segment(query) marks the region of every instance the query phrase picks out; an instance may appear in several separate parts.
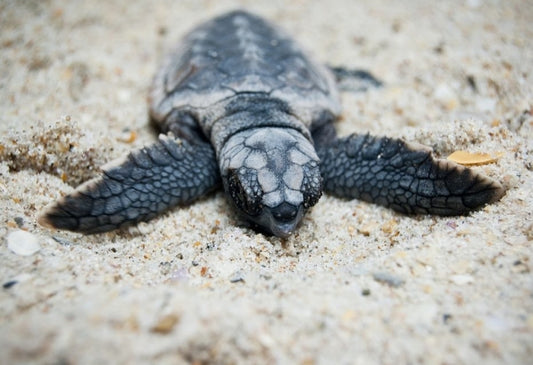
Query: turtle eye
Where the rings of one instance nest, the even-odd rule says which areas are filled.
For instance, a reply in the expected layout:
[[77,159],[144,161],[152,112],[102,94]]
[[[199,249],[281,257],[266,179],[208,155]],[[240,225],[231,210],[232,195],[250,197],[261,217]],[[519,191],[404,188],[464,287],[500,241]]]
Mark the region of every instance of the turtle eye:
[[258,216],[262,210],[262,197],[263,193],[257,181],[257,174],[255,170],[251,169],[242,168],[237,170],[230,170],[228,176],[228,191],[233,201],[238,209],[250,216]]

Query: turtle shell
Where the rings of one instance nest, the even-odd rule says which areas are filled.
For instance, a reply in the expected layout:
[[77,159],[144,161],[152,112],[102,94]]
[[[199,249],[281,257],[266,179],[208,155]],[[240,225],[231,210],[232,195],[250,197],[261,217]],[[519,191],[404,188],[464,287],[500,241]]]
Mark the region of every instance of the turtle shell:
[[[150,110],[152,118],[158,125],[168,123],[169,116],[177,111],[183,117],[184,113],[192,116],[209,138],[214,123],[228,114],[227,105],[244,94],[248,97],[240,109],[247,109],[247,102],[261,103],[261,100],[278,100],[285,104],[292,114],[308,129],[317,120],[321,119],[325,113],[332,116],[331,120],[340,113],[340,104],[334,80],[329,70],[320,64],[315,62],[286,34],[263,19],[242,11],[235,11],[216,18],[201,25],[186,35],[178,48],[168,56],[154,79],[150,100]],[[249,95],[263,95],[269,98],[250,98]]]

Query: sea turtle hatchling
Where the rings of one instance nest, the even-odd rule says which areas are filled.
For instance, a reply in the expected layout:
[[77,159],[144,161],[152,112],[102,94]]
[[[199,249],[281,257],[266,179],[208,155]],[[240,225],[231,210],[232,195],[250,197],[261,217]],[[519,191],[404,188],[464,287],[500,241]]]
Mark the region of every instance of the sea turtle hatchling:
[[323,191],[344,198],[355,198],[389,207],[399,212],[446,215],[460,215],[501,198],[504,189],[498,182],[452,162],[433,158],[429,148],[410,144],[398,139],[355,134],[342,138],[337,138],[333,123],[341,114],[336,77],[348,76],[370,84],[379,83],[366,72],[352,72],[324,67],[308,57],[292,39],[260,17],[241,11],[234,11],[218,17],[194,29],[164,63],[154,79],[150,97],[150,116],[162,133],[154,144],[132,152],[123,159],[104,167],[102,175],[81,185],[77,190],[61,199],[41,216],[40,221],[44,225],[88,234],[108,231],[130,224],[150,219],[174,206],[188,204],[222,185],[236,211],[260,231],[287,238],[295,229],[308,209],[317,203]]

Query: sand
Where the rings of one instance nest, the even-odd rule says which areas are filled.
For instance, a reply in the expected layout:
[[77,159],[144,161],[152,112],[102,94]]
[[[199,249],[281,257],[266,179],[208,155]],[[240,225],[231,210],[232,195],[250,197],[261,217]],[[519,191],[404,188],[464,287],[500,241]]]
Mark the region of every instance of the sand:
[[[533,146],[533,4],[529,1],[351,1],[206,1],[116,2],[10,1],[0,1],[0,280],[0,363],[5,364],[428,364],[527,364],[533,357],[533,198],[532,160]],[[466,217],[407,217],[374,205],[324,196],[306,217],[298,231],[286,241],[256,233],[236,219],[221,192],[128,230],[92,236],[49,230],[35,221],[44,208],[96,173],[101,165],[157,138],[148,124],[146,100],[151,79],[163,56],[187,30],[199,22],[236,7],[252,10],[280,24],[324,63],[367,69],[384,81],[385,87],[364,93],[343,93],[344,116],[337,126],[342,135],[354,132],[384,134],[428,145],[442,158],[458,149],[502,155],[496,162],[474,168],[501,182],[508,189],[502,200]],[[39,246],[16,252],[8,245],[7,234],[22,229],[37,237]]]

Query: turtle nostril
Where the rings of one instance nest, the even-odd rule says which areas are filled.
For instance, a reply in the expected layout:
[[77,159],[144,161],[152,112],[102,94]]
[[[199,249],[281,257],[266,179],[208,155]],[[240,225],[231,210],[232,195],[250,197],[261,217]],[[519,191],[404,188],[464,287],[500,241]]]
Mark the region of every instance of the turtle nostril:
[[271,210],[273,217],[279,222],[290,222],[294,220],[298,215],[299,207],[296,207],[288,203],[284,202]]

